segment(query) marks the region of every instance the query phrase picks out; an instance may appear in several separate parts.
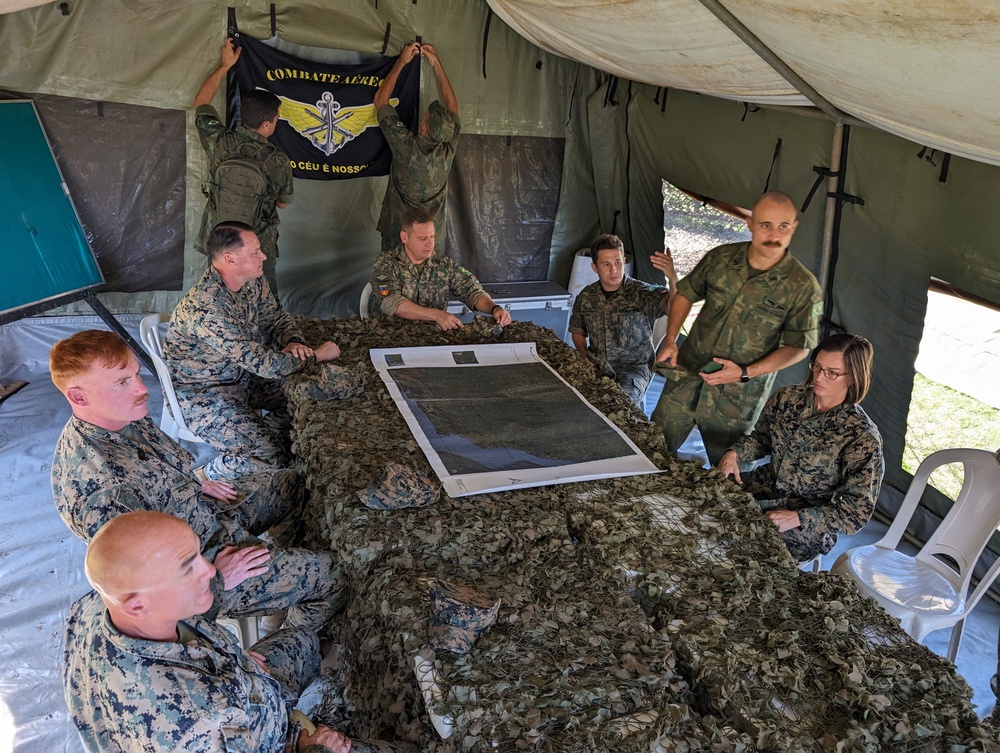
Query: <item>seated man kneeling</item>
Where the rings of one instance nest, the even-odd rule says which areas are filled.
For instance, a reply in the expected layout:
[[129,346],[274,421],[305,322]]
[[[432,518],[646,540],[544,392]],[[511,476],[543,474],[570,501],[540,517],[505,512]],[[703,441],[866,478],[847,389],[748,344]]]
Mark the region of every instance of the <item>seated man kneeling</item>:
[[498,324],[505,327],[511,320],[509,312],[494,302],[481,286],[475,276],[443,254],[434,254],[435,228],[433,217],[423,209],[411,208],[404,211],[401,218],[400,245],[390,251],[382,251],[373,264],[370,280],[372,291],[368,312],[373,316],[396,317],[409,320],[434,322],[444,331],[463,327],[463,323],[446,309],[451,295],[463,301],[469,310],[491,314]]
[[[782,387],[769,398],[752,432],[735,443],[723,456],[718,466],[725,476],[732,476],[756,497],[767,518],[777,527],[792,557],[801,562],[829,552],[835,545],[838,533],[855,534],[871,519],[884,471],[881,436],[877,428],[860,405],[870,386],[873,351],[871,343],[863,337],[840,333],[826,337],[816,348],[805,385]],[[743,475],[739,470],[770,454],[771,462]]]
[[[199,539],[186,523],[162,512],[130,512],[110,520],[95,535],[88,548],[84,570],[94,590],[71,606],[66,626],[63,672],[65,698],[86,748],[91,751],[198,752],[237,750],[283,753],[291,724],[285,703],[297,696],[320,671],[320,642],[315,632],[304,628],[283,629],[266,637],[244,653],[227,630],[200,616],[212,606],[214,566],[202,556]],[[301,753],[348,753],[352,741],[332,729],[320,725],[311,736],[301,731],[296,742]]]

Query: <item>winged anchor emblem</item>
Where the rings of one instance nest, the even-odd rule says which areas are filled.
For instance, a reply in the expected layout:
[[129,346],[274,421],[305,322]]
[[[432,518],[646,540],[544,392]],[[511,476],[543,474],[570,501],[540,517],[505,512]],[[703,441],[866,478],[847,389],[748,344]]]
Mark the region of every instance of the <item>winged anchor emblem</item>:
[[[328,157],[370,127],[377,127],[378,122],[374,104],[351,107],[342,107],[330,92],[324,92],[315,105],[307,104],[279,95],[281,102],[279,117],[287,121],[295,131],[310,141],[313,145]],[[398,98],[394,98],[389,101],[394,106],[398,104]]]

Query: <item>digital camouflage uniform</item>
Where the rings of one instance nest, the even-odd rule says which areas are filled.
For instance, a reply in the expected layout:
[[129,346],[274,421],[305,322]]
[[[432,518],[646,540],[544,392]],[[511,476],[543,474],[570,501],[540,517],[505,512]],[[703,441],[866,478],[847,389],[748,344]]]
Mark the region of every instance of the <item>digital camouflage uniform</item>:
[[[112,625],[107,609],[94,591],[72,605],[66,623],[63,663],[64,696],[87,750],[138,753],[217,753],[224,751],[283,753],[290,724],[288,706],[320,670],[319,640],[314,632],[301,629],[277,631],[252,647],[264,656],[271,674],[261,670],[253,659],[238,646],[231,632],[199,616],[178,623],[183,643],[134,639],[122,634]],[[319,745],[302,748],[302,753],[325,753],[330,749]]]
[[461,128],[457,115],[435,100],[430,106],[445,123],[453,126],[451,137],[439,143],[419,134],[414,134],[400,118],[392,105],[384,105],[378,109],[379,125],[392,152],[391,170],[378,224],[382,240],[382,252],[390,251],[400,242],[401,216],[407,208],[425,209],[435,220],[436,250],[443,250],[446,230],[446,213],[447,183],[456,152]]
[[[167,513],[187,522],[200,540],[203,555],[211,561],[224,546],[261,544],[253,533],[262,533],[277,519],[300,515],[302,489],[294,472],[263,474],[235,482],[238,491],[250,491],[247,499],[234,507],[201,494],[201,484],[190,470],[192,456],[155,426],[148,416],[127,426],[132,439],[73,417],[62,432],[55,449],[51,472],[54,498],[60,515],[74,534],[88,542],[107,521],[128,511],[149,510]],[[339,586],[335,555],[325,552],[269,547],[271,556],[267,573],[248,578],[231,590],[223,591],[221,572],[211,583],[216,597],[212,612],[226,617],[273,613],[290,607],[285,625],[318,628],[332,617]]]
[[372,316],[393,316],[402,301],[407,300],[424,307],[446,310],[450,299],[454,297],[464,302],[469,309],[473,311],[477,301],[486,293],[475,276],[448,257],[436,251],[429,259],[418,265],[412,264],[401,243],[394,250],[381,252],[373,264],[370,281],[372,288],[369,310]]
[[667,288],[661,285],[650,284],[626,277],[617,291],[607,298],[599,280],[585,287],[576,297],[569,323],[569,332],[588,338],[588,354],[603,376],[613,378],[639,407],[643,409],[643,398],[652,376],[652,366],[655,355],[655,345],[652,340],[654,324],[659,317],[666,315],[669,297]]
[[795,560],[804,561],[830,551],[836,543],[838,533],[854,534],[867,524],[874,510],[884,470],[880,432],[859,404],[844,403],[826,412],[815,412],[812,386],[788,386],[777,391],[767,402],[751,434],[740,439],[732,446],[741,465],[771,455],[771,462],[751,472],[741,473],[745,488],[759,500],[763,510],[796,510],[802,525],[780,534]]
[[727,448],[752,428],[773,384],[775,373],[753,377],[746,384],[738,382],[714,386],[705,384],[697,372],[715,357],[726,358],[741,366],[752,364],[784,345],[807,350],[816,346],[823,300],[815,277],[787,251],[782,259],[770,269],[750,277],[747,259],[748,242],[720,246],[710,251],[688,276],[678,282],[678,293],[693,302],[706,300],[679,352],[676,369],[662,368],[666,383],[651,420],[663,428],[668,448],[675,453],[695,424],[700,429],[711,464],[716,465]]
[[[268,191],[261,214],[261,218],[254,231],[260,241],[261,249],[267,258],[264,264],[264,274],[276,296],[275,264],[278,253],[278,228],[279,218],[276,203],[286,204],[291,201],[293,192],[293,179],[291,166],[288,156],[259,134],[241,125],[233,130],[227,129],[213,105],[201,105],[195,111],[195,123],[202,145],[208,154],[210,175],[214,179],[215,169],[222,160],[243,142],[269,146],[271,150],[262,165],[268,180]],[[223,219],[208,200],[196,244],[196,250],[207,255],[205,244],[212,229]]]
[[[211,479],[230,479],[287,466],[290,462],[289,447],[290,416],[280,380],[315,363],[314,356],[303,361],[281,350],[291,342],[302,342],[301,333],[291,316],[284,312],[261,278],[247,282],[239,291],[230,291],[219,272],[210,266],[196,285],[189,290],[173,312],[164,345],[164,354],[187,426],[221,454],[204,468]],[[264,417],[259,413],[262,408],[269,412]]]

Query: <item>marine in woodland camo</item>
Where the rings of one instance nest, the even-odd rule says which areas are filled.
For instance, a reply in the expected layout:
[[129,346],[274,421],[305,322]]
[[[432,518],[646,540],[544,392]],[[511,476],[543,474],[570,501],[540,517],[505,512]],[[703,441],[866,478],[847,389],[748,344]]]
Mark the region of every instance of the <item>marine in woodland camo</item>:
[[[87,542],[110,519],[128,511],[153,510],[170,514],[187,522],[201,541],[203,555],[211,561],[225,545],[261,545],[254,533],[262,533],[279,520],[302,515],[302,489],[296,474],[288,472],[252,476],[233,483],[247,498],[234,507],[201,494],[201,483],[190,470],[193,457],[156,427],[148,416],[130,424],[120,432],[113,432],[72,417],[57,442],[52,465],[53,494],[60,515],[73,533]],[[239,616],[274,613],[291,607],[285,625],[317,628],[325,624],[336,610],[340,584],[335,555],[327,552],[269,547],[271,557],[267,572],[247,579],[233,589],[223,590],[221,573],[212,581],[216,598],[212,614]]]
[[277,301],[262,278],[247,282],[237,291],[229,290],[219,272],[210,266],[196,285],[190,289],[173,312],[163,349],[187,426],[221,454],[206,466],[206,476],[215,479],[228,479],[289,466],[289,435],[290,422],[281,380],[316,363],[313,356],[303,361],[281,350],[291,342],[303,342],[298,326]]
[[771,455],[771,462],[753,471],[741,474],[745,488],[755,495],[764,510],[793,510],[798,512],[800,526],[780,534],[793,558],[803,561],[828,552],[835,546],[838,533],[854,534],[867,524],[873,513],[884,470],[881,434],[860,405],[844,403],[826,412],[815,412],[813,390],[808,386],[790,386],[779,390],[768,400],[751,434],[742,438],[732,446],[741,465]]
[[669,298],[666,286],[644,283],[632,278],[625,278],[620,288],[607,297],[599,281],[585,287],[577,296],[570,319],[569,332],[586,336],[588,354],[602,375],[614,379],[637,405],[642,407],[643,397],[651,379],[655,348],[653,341],[653,327],[658,317],[666,315]]
[[772,268],[751,276],[747,259],[748,243],[722,245],[708,252],[691,273],[678,282],[678,293],[694,302],[706,301],[678,352],[677,369],[659,367],[667,382],[651,419],[663,428],[668,448],[674,453],[697,423],[713,464],[728,447],[753,426],[773,383],[775,372],[751,378],[748,382],[707,386],[697,373],[716,356],[742,365],[754,363],[783,345],[807,350],[816,346],[823,303],[816,278],[788,252]]
[[[89,751],[129,751],[133,753],[247,751],[281,753],[285,750],[289,721],[287,706],[320,670],[319,641],[314,631],[299,629],[278,631],[255,644],[252,650],[264,655],[269,671],[265,672],[236,642],[232,633],[199,615],[178,623],[178,642],[153,641],[131,638],[118,631],[109,619],[108,610],[95,592],[90,592],[70,608],[64,640],[63,673],[65,698],[84,744]],[[317,746],[300,750],[321,753],[328,749]]]

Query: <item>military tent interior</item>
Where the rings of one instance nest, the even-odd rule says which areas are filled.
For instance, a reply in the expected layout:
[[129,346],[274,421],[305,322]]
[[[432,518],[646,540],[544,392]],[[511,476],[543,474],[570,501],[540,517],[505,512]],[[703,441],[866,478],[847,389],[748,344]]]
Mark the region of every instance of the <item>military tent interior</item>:
[[[932,277],[986,301],[1000,302],[1000,94],[1000,9],[984,3],[880,0],[865,5],[841,0],[651,0],[575,2],[545,0],[300,0],[281,2],[190,0],[157,4],[135,0],[0,0],[0,98],[33,98],[105,278],[99,299],[133,329],[140,314],[170,311],[205,267],[192,245],[202,215],[206,159],[195,130],[191,103],[198,85],[216,64],[231,9],[240,31],[308,57],[393,54],[417,36],[436,45],[456,90],[464,134],[449,193],[449,251],[486,281],[552,280],[566,286],[574,255],[599,233],[617,230],[636,259],[635,276],[653,282],[657,277],[644,252],[663,246],[662,180],[700,196],[748,208],[766,186],[785,191],[801,203],[818,183],[791,248],[824,285],[827,322],[867,336],[877,352],[874,385],[864,405],[885,439],[886,472],[878,513],[891,519],[911,479],[901,462],[910,398]],[[282,213],[278,280],[284,307],[296,316],[353,316],[379,242],[375,227],[386,178],[296,182],[294,200]],[[30,647],[5,635],[0,726],[18,730],[9,750],[78,750],[63,703],[57,665],[60,614],[28,617],[46,655],[33,664]],[[46,349],[58,337],[96,321],[81,302],[0,327],[0,379],[46,380]],[[41,517],[63,552],[51,565],[74,573],[47,577],[59,594],[45,603],[62,612],[86,587],[78,563],[83,550],[49,507],[18,517],[24,526]],[[987,680],[996,666],[996,611],[979,636],[966,638],[983,652],[968,664],[980,714],[993,708]],[[44,496],[50,456],[37,449],[2,471]],[[929,489],[912,534],[925,539],[950,501]],[[19,443],[17,394],[0,406],[2,443]],[[18,584],[9,564],[3,566],[6,612],[33,580]],[[69,413],[49,384],[44,396],[61,423]],[[802,364],[780,375],[779,384],[802,380]],[[423,72],[422,99],[435,96],[434,79]],[[22,505],[16,495],[4,494],[9,511]]]

